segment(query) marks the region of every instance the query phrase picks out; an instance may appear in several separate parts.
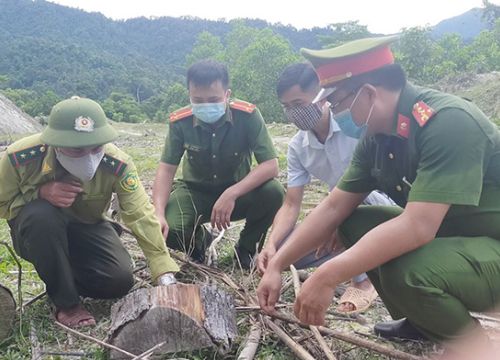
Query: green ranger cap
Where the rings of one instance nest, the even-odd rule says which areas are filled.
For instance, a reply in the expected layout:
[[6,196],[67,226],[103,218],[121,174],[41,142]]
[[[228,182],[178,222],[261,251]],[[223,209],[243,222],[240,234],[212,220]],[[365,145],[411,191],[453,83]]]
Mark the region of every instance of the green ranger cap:
[[41,140],[47,144],[52,146],[63,147],[88,147],[102,145],[110,142],[114,140],[118,137],[118,133],[110,124],[101,106],[95,101],[88,99],[75,96],[69,99],[65,100],[58,103],[53,107],[49,116],[48,125],[42,133]]
[[320,50],[301,49],[301,54],[311,62],[318,76],[321,85],[324,89],[318,95],[314,102],[318,101],[326,97],[334,91],[337,83],[348,78],[370,72],[387,65],[394,63],[394,57],[389,45],[398,39],[398,35],[390,36],[367,38],[355,40],[333,48]]

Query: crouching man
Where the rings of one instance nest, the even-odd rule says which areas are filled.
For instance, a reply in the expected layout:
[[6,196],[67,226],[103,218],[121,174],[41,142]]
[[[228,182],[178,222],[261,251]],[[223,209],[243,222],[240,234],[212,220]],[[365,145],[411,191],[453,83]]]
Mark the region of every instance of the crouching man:
[[104,217],[114,192],[118,197],[122,219],[135,235],[149,263],[154,282],[166,285],[175,282],[174,272],[178,271],[178,266],[170,257],[164,242],[160,226],[148,197],[138,177],[136,169],[129,156],[110,143],[117,138],[117,133],[108,122],[102,108],[92,100],[76,97],[57,103],[52,109],[46,129],[41,133],[26,137],[12,144],[0,159],[0,217],[8,220],[15,250],[23,258],[33,264],[38,274],[46,286],[47,293],[56,308],[55,315],[56,320],[70,327],[90,326],[95,324],[95,318],[81,305],[80,296],[105,299],[121,297],[127,293],[133,285],[132,266],[131,258],[119,239],[120,230]]

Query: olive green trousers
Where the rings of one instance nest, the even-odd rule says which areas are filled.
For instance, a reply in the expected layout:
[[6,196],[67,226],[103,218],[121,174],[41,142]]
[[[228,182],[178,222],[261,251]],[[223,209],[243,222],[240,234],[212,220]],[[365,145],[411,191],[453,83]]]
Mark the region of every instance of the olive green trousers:
[[[479,312],[491,310],[500,303],[500,240],[485,236],[457,236],[456,231],[460,226],[450,226],[445,221],[434,240],[422,247],[392,260],[381,266],[372,270],[367,273],[391,315],[395,319],[406,318],[432,340],[439,341],[456,338],[462,331],[475,323],[469,312]],[[350,248],[365,234],[378,225],[399,215],[402,211],[400,207],[360,206],[341,226],[339,230],[345,246]],[[498,233],[490,230],[492,226],[500,228],[500,221],[493,223],[486,221],[482,227],[477,224],[473,225],[487,233]],[[481,217],[473,220],[481,222]]]
[[122,244],[116,229],[110,222],[104,221],[97,224],[84,224],[73,220],[60,208],[55,207],[45,200],[35,200],[23,207],[19,215],[9,222],[15,251],[24,259],[33,264],[39,276],[46,286],[47,294],[57,308],[70,308],[80,303],[80,296],[96,298],[117,298],[126,294],[133,285],[132,263],[130,256]]
[[[191,185],[182,181],[176,181],[167,204],[165,215],[169,226],[169,232],[167,238],[167,245],[172,248],[184,251],[195,258],[199,257],[210,243],[213,238],[202,224],[209,222],[213,206],[225,189],[204,188]],[[257,246],[262,246],[268,229],[271,225],[275,215],[283,203],[284,195],[284,190],[281,184],[275,180],[270,180],[237,199],[230,221],[245,219],[246,223],[240,234],[238,245],[254,255]]]

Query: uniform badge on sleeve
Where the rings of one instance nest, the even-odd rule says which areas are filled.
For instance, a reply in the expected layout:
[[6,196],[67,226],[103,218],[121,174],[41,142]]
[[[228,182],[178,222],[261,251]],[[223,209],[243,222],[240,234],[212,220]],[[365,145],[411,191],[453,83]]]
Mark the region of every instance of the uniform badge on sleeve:
[[121,179],[120,184],[123,190],[127,191],[128,192],[132,192],[136,190],[138,188],[139,184],[139,179],[136,171],[133,171],[128,173]]
[[90,118],[81,116],[75,119],[74,129],[77,131],[86,132],[93,132],[94,130],[94,120]]

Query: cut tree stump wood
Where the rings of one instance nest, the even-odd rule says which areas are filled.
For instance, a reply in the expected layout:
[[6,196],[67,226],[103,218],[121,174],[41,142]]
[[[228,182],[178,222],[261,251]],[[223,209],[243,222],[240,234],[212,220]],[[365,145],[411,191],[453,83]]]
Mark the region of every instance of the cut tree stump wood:
[[0,342],[9,336],[12,330],[14,322],[16,315],[16,304],[13,296],[11,291],[7,288],[0,284]]
[[[221,353],[229,351],[232,341],[237,337],[236,314],[233,297],[222,290],[213,285],[203,285],[178,284],[167,286],[162,286],[134,291],[113,305],[111,312],[111,325],[108,342],[113,345],[134,354],[140,354],[160,343],[165,342],[154,354],[161,354],[194,350],[212,347],[217,347]],[[111,359],[125,359],[124,355],[112,350],[110,354]]]

